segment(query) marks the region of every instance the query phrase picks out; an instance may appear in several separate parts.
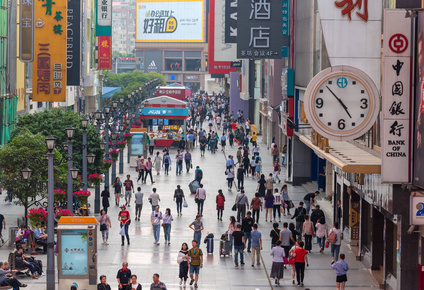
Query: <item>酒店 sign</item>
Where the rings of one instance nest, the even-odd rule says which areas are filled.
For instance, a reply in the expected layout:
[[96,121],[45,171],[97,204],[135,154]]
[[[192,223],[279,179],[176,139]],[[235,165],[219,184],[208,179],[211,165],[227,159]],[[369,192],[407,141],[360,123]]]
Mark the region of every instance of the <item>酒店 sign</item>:
[[382,104],[382,123],[381,127],[382,151],[382,158],[381,181],[384,183],[408,183],[411,179],[410,121],[411,115],[410,109],[411,97],[411,37],[411,18],[405,18],[404,10],[386,9],[384,17],[383,69]]

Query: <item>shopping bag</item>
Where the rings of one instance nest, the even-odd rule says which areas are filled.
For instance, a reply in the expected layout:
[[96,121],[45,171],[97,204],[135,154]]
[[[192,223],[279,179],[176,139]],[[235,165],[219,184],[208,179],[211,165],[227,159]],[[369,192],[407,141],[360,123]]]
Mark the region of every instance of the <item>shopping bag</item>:
[[188,207],[188,204],[186,200],[184,200],[183,205],[183,207]]
[[125,226],[122,226],[120,232],[118,233],[122,236],[125,236]]

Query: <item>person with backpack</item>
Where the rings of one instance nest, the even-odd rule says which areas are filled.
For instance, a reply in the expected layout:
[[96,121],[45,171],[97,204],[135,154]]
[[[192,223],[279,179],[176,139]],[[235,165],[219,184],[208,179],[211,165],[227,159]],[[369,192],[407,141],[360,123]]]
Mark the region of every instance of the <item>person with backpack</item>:
[[307,213],[305,209],[304,207],[303,209],[303,202],[299,202],[299,204],[298,208],[296,208],[295,212],[291,219],[296,219],[296,231],[300,233],[301,233],[303,228],[303,224],[305,220],[305,217],[304,217]]
[[218,195],[216,196],[216,200],[217,218],[218,220],[222,221],[222,217],[225,203],[225,197],[221,189],[218,190]]
[[166,152],[163,158],[163,165],[165,168],[165,174],[168,175],[169,175],[169,171],[171,163],[171,159],[168,152]]
[[203,176],[203,171],[198,167],[200,166],[196,166],[195,173],[195,180],[199,182],[199,184],[201,183]]
[[331,250],[332,260],[331,264],[337,262],[339,254],[341,243],[341,229],[340,231],[338,222],[335,222],[333,227],[330,231],[328,235],[328,241],[331,245]]
[[177,188],[174,192],[174,201],[176,201],[177,209],[178,216],[182,216],[182,210],[183,198],[185,202],[185,198],[184,193],[183,191],[180,186],[181,185],[177,185]]

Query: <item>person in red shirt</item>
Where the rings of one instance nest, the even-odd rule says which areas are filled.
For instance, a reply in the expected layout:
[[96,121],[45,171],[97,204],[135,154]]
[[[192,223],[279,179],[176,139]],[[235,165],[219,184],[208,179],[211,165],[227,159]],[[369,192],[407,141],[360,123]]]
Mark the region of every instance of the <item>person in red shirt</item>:
[[[126,206],[122,204],[121,209],[121,210],[118,215],[118,219],[120,222],[120,228],[125,227],[125,237],[126,235],[128,245],[130,245],[130,241],[128,232],[130,221],[130,213],[126,210]],[[121,246],[124,246],[125,239],[124,235],[121,235],[121,239],[122,241]]]
[[130,202],[132,194],[133,192],[134,194],[134,187],[133,182],[130,178],[130,176],[128,173],[127,178],[124,182],[125,190],[125,194],[126,206],[130,207]]
[[225,197],[221,189],[218,190],[218,195],[216,197],[217,210],[217,214],[218,220],[222,221],[223,209],[224,211]]
[[231,122],[231,126],[233,131],[236,130],[237,126],[237,123],[233,122],[232,124]]
[[295,259],[295,263],[296,275],[298,284],[297,285],[303,286],[304,277],[305,263],[306,261],[306,264],[309,268],[309,265],[307,256],[308,252],[303,248],[304,244],[303,240],[298,242],[299,247],[294,252],[293,256]]

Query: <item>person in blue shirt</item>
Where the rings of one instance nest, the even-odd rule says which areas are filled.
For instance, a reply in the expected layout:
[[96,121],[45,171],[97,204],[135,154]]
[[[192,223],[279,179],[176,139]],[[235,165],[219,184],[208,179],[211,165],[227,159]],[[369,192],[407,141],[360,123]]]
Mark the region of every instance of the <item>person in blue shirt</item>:
[[226,138],[225,133],[223,133],[220,139],[221,143],[221,147],[222,147],[221,151],[225,151],[226,142]]
[[228,167],[232,166],[234,167],[235,166],[234,162],[233,157],[232,155],[229,155],[229,157],[226,162],[226,168],[230,168]]
[[345,254],[341,253],[343,254],[340,254],[340,260],[332,264],[331,267],[336,270],[336,286],[337,290],[344,290],[345,288],[345,284],[347,281],[347,276],[346,274],[349,269],[348,264],[344,261],[345,259]]
[[251,266],[254,267],[255,255],[256,253],[257,264],[259,267],[260,263],[261,254],[260,252],[262,249],[262,241],[261,234],[258,230],[258,225],[256,224],[254,224],[252,228],[253,228],[253,231],[251,232],[252,246],[252,254],[251,259],[252,257],[252,262]]
[[189,150],[193,150],[193,146],[194,136],[191,130],[190,132],[187,136],[187,149]]
[[43,246],[43,251],[45,255],[47,252],[47,234],[44,233],[44,230],[45,226],[43,225],[37,224],[35,229],[34,232],[34,236],[36,240],[37,243]]

